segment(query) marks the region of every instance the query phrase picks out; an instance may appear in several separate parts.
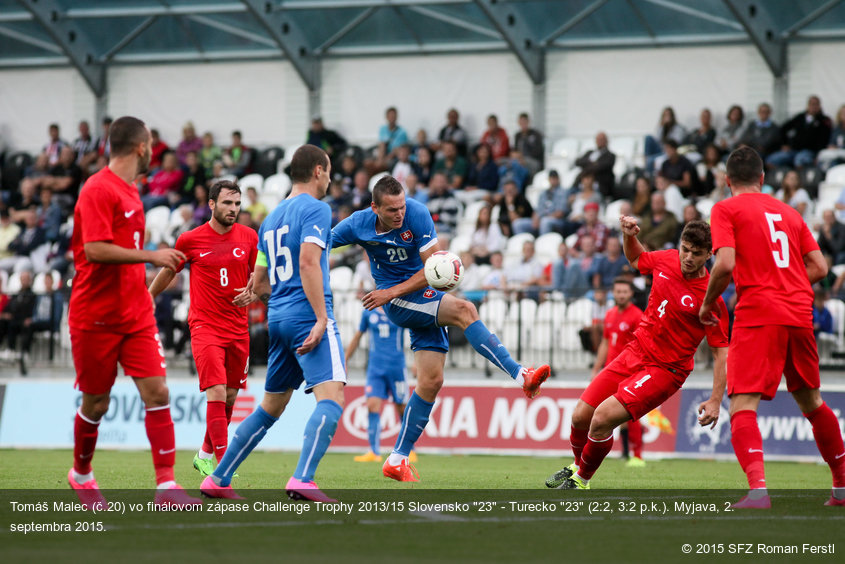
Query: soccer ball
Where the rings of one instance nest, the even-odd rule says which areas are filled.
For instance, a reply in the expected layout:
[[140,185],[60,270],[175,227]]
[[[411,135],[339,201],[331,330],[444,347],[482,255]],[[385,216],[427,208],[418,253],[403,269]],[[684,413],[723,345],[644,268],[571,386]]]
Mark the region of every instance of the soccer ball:
[[447,292],[456,289],[460,284],[464,275],[464,268],[460,259],[456,254],[448,251],[437,251],[430,256],[426,261],[424,271],[426,279],[429,285],[438,290]]

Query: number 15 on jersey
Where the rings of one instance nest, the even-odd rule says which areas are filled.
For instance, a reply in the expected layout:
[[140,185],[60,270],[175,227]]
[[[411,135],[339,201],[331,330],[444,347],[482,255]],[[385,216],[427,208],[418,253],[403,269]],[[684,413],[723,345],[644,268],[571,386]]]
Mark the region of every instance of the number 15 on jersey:
[[291,278],[293,274],[293,269],[292,258],[290,250],[284,243],[284,236],[289,232],[289,225],[283,225],[281,228],[264,232],[264,239],[267,246],[269,265],[268,271],[271,285],[275,285],[277,281],[284,282]]

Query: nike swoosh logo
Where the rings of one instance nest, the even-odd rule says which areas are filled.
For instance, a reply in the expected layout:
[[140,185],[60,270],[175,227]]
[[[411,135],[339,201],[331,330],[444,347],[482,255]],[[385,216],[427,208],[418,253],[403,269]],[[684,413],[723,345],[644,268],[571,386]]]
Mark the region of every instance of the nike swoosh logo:
[[241,379],[240,382],[241,383],[245,383],[247,380],[247,378],[243,378],[245,379]]
[[750,449],[749,447],[748,452],[749,453],[762,453],[765,452],[761,449]]
[[634,394],[627,386],[623,388],[625,391],[634,396],[636,396],[636,394]]
[[835,457],[836,461],[837,460],[843,457],[844,455],[845,457],[845,452],[843,452],[843,453],[836,456]]
[[226,448],[227,445],[223,445],[215,447],[216,450],[222,449]]
[[207,256],[205,255],[211,254],[211,251],[207,251],[209,252],[202,253],[201,252],[199,256],[202,257]]
[[166,362],[161,362],[160,364],[161,368],[166,368]]
[[661,272],[659,272],[659,276],[665,279],[669,280],[670,279]]
[[159,450],[159,454],[162,455],[164,455],[175,452],[176,449],[174,448],[166,451],[162,449]]
[[93,453],[88,453],[90,454],[84,454],[79,456],[80,459],[84,459],[91,458],[93,455]]
[[125,218],[129,218],[134,214],[136,210],[129,210],[131,211],[124,212]]

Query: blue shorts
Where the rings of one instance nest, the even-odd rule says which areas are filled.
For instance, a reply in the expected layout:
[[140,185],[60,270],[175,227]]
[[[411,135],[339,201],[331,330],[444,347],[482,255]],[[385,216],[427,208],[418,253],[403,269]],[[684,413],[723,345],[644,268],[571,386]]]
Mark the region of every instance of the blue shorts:
[[446,353],[448,349],[448,340],[445,328],[438,325],[437,316],[442,299],[445,294],[430,287],[428,287],[392,300],[383,306],[385,313],[392,322],[401,327],[408,328],[410,332],[412,351],[428,350]]
[[378,370],[372,371],[368,370],[365,389],[365,397],[375,397],[386,400],[390,397],[395,404],[406,404],[410,396],[409,388],[406,381],[404,368],[401,370],[397,370],[392,374],[385,373],[385,371]]
[[306,383],[305,393],[310,392],[313,387],[326,381],[338,381],[346,383],[346,373],[344,363],[344,353],[334,317],[329,317],[325,333],[317,347],[305,355],[296,355],[296,350],[307,338],[314,324],[314,320],[274,322],[269,322],[269,357],[265,389],[268,393],[280,393],[293,389],[298,389],[302,382]]

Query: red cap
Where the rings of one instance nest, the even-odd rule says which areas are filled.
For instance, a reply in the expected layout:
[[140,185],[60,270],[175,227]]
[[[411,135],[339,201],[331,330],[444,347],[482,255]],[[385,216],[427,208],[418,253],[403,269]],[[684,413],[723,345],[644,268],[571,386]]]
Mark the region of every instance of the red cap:
[[598,211],[599,209],[599,204],[595,202],[588,202],[584,207],[584,211],[593,210]]

